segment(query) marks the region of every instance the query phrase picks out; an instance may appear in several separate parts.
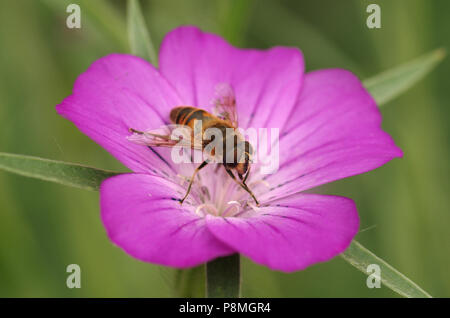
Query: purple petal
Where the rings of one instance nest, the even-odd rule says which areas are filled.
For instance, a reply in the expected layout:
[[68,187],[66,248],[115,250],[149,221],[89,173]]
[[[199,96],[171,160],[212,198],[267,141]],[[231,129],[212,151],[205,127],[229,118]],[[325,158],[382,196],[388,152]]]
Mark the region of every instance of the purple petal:
[[129,168],[136,172],[155,172],[155,168],[171,174],[175,168],[170,167],[170,149],[157,149],[153,151],[144,146],[131,143],[126,137],[131,135],[129,128],[144,130],[151,128],[158,128],[167,122],[171,108],[181,103],[175,91],[159,73],[156,69],[143,59],[129,55],[113,54],[95,61],[86,72],[80,75],[74,85],[73,94],[65,99],[57,108],[58,113],[73,122],[80,130],[102,146]]
[[230,254],[234,251],[216,239],[208,230],[205,224],[205,219],[195,214],[194,207],[187,205],[180,206],[179,202],[174,199],[179,198],[186,192],[180,186],[157,176],[134,174],[125,174],[110,178],[103,182],[100,189],[101,217],[109,237],[112,241],[132,256],[143,261],[164,265],[182,268],[198,265],[217,257]]
[[224,218],[207,216],[207,227],[217,238],[257,263],[267,266],[272,269],[288,272],[300,270],[315,263],[327,261],[345,250],[357,232],[359,225],[359,221],[355,205],[352,200],[341,197],[306,194],[296,195],[296,196],[277,201],[277,205],[262,207],[255,216],[244,217]]
[[347,71],[336,69],[331,69],[312,72],[306,74],[302,92],[285,130],[280,137],[280,171],[266,177],[272,191],[267,192],[262,199],[275,198],[280,195],[286,195],[315,187],[319,185],[374,169],[384,164],[394,158],[402,156],[402,152],[394,143],[391,137],[381,129],[381,115],[373,99],[354,75]]
[[194,27],[180,27],[169,33],[165,38],[161,46],[160,55],[160,66],[161,72],[177,90],[186,105],[192,105],[209,110],[211,101],[214,97],[216,84],[228,83],[235,91],[237,106],[239,126],[244,128],[251,127],[282,127],[295,103],[302,81],[304,68],[302,54],[298,49],[277,47],[266,51],[234,48],[221,38],[213,34],[205,33]]

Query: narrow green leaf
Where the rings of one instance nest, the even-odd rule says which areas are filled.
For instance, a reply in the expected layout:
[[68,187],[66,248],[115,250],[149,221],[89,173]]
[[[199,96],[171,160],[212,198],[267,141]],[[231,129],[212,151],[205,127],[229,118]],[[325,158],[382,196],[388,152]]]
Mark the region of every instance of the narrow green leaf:
[[221,257],[211,261],[206,264],[206,297],[211,298],[236,298],[240,297],[240,254],[234,254],[226,257]]
[[363,83],[374,98],[379,106],[385,104],[410,88],[426,75],[431,72],[438,63],[443,60],[446,54],[445,50],[441,48],[433,51],[405,64],[399,66],[381,73],[380,74],[365,80]]
[[347,250],[341,254],[341,257],[355,267],[367,275],[372,274],[372,272],[367,273],[367,267],[371,264],[377,264],[380,268],[380,276],[381,281],[384,285],[402,296],[410,298],[431,298],[431,296],[408,278],[397,270],[356,241],[353,241]]
[[45,159],[36,157],[4,153],[0,153],[0,169],[26,176],[54,182],[70,186],[91,190],[98,190],[101,183],[106,178],[119,174],[115,172],[107,171],[80,165]]
[[150,61],[153,65],[157,66],[157,57],[156,52],[154,47],[148,30],[146,26],[145,22],[138,0],[128,0],[127,7],[127,20],[128,34],[130,46],[132,54],[139,56]]

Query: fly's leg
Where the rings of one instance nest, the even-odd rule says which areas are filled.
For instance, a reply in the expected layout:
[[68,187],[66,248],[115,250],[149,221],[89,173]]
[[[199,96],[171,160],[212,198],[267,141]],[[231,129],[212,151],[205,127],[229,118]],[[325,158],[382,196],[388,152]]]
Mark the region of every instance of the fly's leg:
[[231,178],[236,181],[236,183],[240,185],[245,191],[249,193],[255,202],[257,206],[259,206],[259,202],[258,201],[253,193],[243,181],[242,183],[238,181],[232,171],[224,165],[224,167],[226,171]]
[[189,194],[191,189],[192,184],[196,175],[198,172],[199,171],[207,165],[209,161],[207,160],[206,160],[196,168],[193,174],[189,183],[187,191],[185,195],[181,201],[180,200],[180,204],[182,204]]
[[[246,185],[246,181],[249,175],[250,169],[251,166],[249,165],[246,173],[245,174],[244,179],[243,177],[242,183]],[[242,176],[240,175],[239,176],[242,180]]]

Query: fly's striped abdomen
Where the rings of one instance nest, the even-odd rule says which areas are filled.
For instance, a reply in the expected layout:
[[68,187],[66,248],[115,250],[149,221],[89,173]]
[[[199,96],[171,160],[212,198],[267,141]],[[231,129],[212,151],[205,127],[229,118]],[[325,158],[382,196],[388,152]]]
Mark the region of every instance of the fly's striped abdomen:
[[185,125],[194,128],[194,120],[201,120],[203,125],[214,117],[207,112],[203,110],[198,108],[185,106],[180,106],[182,107],[177,107],[171,110],[170,117],[171,121],[176,124],[181,125]]

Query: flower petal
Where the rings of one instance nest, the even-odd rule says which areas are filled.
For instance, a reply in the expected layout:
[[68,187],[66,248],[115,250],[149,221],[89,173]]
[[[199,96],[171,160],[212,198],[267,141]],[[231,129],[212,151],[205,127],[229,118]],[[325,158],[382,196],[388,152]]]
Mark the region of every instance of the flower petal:
[[144,146],[131,143],[126,137],[131,135],[129,128],[144,130],[151,128],[158,128],[168,121],[170,109],[181,103],[176,93],[158,71],[146,61],[138,57],[120,54],[112,54],[95,61],[86,72],[80,75],[74,85],[73,93],[57,106],[58,113],[73,122],[80,130],[102,146],[129,168],[136,172],[148,172],[157,170],[171,173],[174,169],[170,160],[170,149],[155,149],[151,150]]
[[359,220],[355,206],[352,200],[341,197],[306,194],[301,194],[278,201],[276,205],[263,207],[254,216],[248,216],[224,218],[207,216],[207,225],[209,230],[219,239],[257,263],[267,266],[272,269],[288,272],[300,270],[315,263],[329,260],[346,249],[357,232],[359,225]]
[[331,69],[312,72],[306,75],[302,92],[285,130],[280,137],[280,168],[276,173],[265,177],[271,188],[261,199],[273,198],[312,188],[319,185],[374,169],[384,164],[394,158],[402,156],[402,152],[394,143],[391,137],[381,129],[381,115],[373,99],[354,75],[347,71],[338,69]]
[[116,244],[132,256],[143,261],[182,268],[198,265],[216,257],[230,254],[235,251],[219,241],[207,230],[204,217],[196,215],[193,207],[185,203],[182,207],[175,198],[181,197],[185,192],[181,187],[160,177],[141,174],[125,174],[110,178],[103,182],[100,189],[101,217],[109,238]]
[[211,101],[214,97],[216,84],[228,83],[234,90],[236,98],[239,126],[243,128],[252,127],[283,127],[297,98],[302,81],[304,69],[303,58],[299,49],[278,47],[266,51],[234,48],[218,36],[203,32],[195,27],[179,27],[165,37],[161,46],[160,55],[160,66],[161,72],[178,91],[185,104],[195,106],[209,110]]

